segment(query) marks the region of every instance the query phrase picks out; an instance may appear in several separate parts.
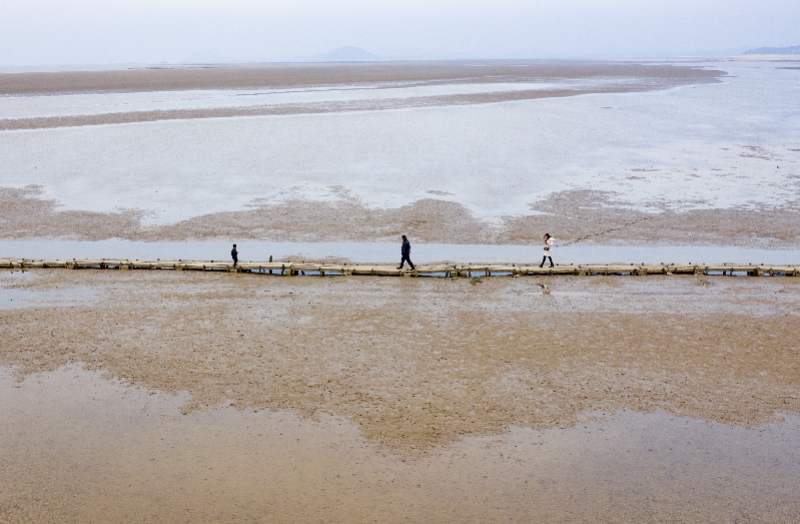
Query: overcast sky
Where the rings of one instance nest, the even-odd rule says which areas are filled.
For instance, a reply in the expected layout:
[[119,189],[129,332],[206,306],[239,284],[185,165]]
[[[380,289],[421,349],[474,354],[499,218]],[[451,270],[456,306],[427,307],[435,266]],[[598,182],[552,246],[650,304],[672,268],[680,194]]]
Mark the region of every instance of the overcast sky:
[[289,60],[312,56],[343,46],[357,46],[384,58],[558,58],[674,56],[703,53],[728,53],[752,47],[800,45],[800,0],[255,0],[0,0],[0,66],[177,62],[204,49],[236,61]]

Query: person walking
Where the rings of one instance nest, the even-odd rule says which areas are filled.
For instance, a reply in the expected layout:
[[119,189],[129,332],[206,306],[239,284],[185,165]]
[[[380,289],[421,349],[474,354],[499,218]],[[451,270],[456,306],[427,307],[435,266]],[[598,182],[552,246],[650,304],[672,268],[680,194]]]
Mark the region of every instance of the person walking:
[[552,256],[554,244],[554,240],[549,233],[546,233],[543,238],[544,243],[543,252],[543,258],[541,263],[538,267],[543,267],[547,259],[549,259],[551,268],[554,267]]
[[410,258],[410,253],[411,247],[406,235],[402,235],[401,258],[401,264],[396,269],[402,269],[406,260],[413,271],[415,267]]
[[233,247],[231,251],[231,256],[233,260],[233,267],[236,268],[238,264],[238,254],[237,245],[233,243]]

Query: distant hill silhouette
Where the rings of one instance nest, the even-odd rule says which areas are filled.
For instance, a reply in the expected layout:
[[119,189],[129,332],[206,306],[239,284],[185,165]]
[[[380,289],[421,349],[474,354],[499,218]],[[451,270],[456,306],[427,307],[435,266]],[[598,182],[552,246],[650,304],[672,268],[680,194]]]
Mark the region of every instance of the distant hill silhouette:
[[743,54],[764,54],[787,55],[800,55],[800,45],[796,46],[786,47],[781,48],[771,47],[767,47],[757,48],[748,50]]
[[329,52],[314,56],[312,59],[316,61],[333,62],[350,62],[373,61],[378,61],[379,58],[365,50],[359,47],[345,46],[333,50]]

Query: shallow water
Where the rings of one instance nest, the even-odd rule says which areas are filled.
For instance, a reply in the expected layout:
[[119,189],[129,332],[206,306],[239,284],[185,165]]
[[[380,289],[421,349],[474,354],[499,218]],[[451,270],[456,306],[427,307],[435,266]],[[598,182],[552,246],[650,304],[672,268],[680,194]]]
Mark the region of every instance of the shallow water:
[[124,385],[74,365],[16,381],[10,368],[0,368],[0,448],[0,519],[7,522],[44,521],[120,522],[183,521],[283,522],[288,521],[367,522],[435,521],[440,522],[528,521],[571,522],[581,521],[790,522],[800,518],[800,419],[788,416],[784,422],[749,429],[713,424],[660,412],[587,413],[577,426],[540,431],[513,427],[500,435],[468,438],[417,457],[392,453],[362,438],[357,427],[344,418],[323,416],[311,421],[286,410],[278,412],[243,410],[224,405],[212,410],[182,415],[179,408],[187,396],[171,396]]
[[65,289],[31,290],[15,287],[7,287],[8,284],[17,284],[26,282],[32,279],[33,275],[29,272],[14,271],[3,273],[3,277],[0,283],[0,309],[12,309],[36,307],[65,307],[85,305],[96,299],[92,288],[82,287]]
[[[0,257],[54,260],[84,259],[179,260],[229,260],[230,242],[139,242],[113,239],[93,242],[50,240],[0,241]],[[645,263],[649,264],[668,263],[684,264],[688,263],[709,264],[722,263],[792,265],[800,264],[800,254],[795,250],[746,249],[737,247],[652,245],[648,246],[612,246],[574,245],[561,247],[557,245],[554,252],[554,262],[561,264]],[[284,259],[319,260],[328,258],[348,260],[355,263],[399,263],[399,244],[377,243],[332,243],[242,242],[237,242],[241,261],[267,261],[271,255],[276,261]],[[540,246],[433,244],[414,244],[411,258],[416,263],[452,262],[457,263],[539,263],[543,251]]]
[[557,191],[584,189],[610,191],[633,207],[711,208],[794,205],[800,180],[800,115],[795,105],[800,93],[800,74],[771,63],[708,62],[703,65],[731,72],[722,82],[646,93],[601,94],[479,105],[295,115],[204,119],[0,132],[0,187],[39,184],[66,209],[102,211],[135,208],[150,211],[147,223],[169,223],[199,215],[297,199],[336,200],[349,195],[373,207],[396,207],[429,197],[459,202],[479,217],[490,218],[530,213],[529,204]]
[[562,89],[584,89],[636,85],[636,79],[607,78],[603,79],[563,79],[559,82],[480,83],[410,86],[405,86],[400,83],[366,86],[360,85],[343,85],[286,89],[254,90],[199,90],[129,93],[69,94],[33,96],[10,96],[0,97],[0,118],[21,118],[84,115],[139,111],[247,107],[269,105],[313,103],[457,95],[529,90]]

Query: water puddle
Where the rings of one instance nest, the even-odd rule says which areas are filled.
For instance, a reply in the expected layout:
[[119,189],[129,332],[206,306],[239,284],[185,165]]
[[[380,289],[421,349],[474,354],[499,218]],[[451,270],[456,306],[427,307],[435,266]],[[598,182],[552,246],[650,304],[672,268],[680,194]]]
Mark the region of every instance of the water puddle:
[[14,284],[31,279],[33,274],[29,272],[13,271],[0,274],[0,309],[10,309],[34,307],[38,306],[47,307],[58,307],[79,306],[87,304],[96,298],[92,289],[83,287],[67,289],[32,290],[15,287],[5,287],[10,283]]

